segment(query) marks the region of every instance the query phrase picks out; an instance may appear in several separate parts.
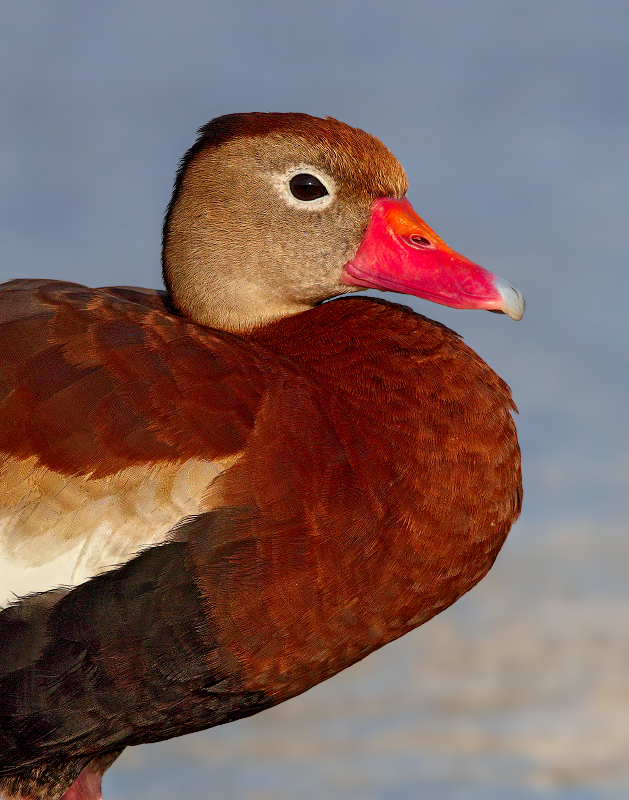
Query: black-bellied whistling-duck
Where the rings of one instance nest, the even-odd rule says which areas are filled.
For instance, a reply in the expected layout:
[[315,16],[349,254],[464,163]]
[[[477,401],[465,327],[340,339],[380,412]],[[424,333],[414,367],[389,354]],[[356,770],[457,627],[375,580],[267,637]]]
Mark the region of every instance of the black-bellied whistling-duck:
[[407,182],[403,168],[377,139],[337,121],[298,114],[235,114],[209,122],[183,160],[164,224],[164,274],[168,293],[128,288],[93,289],[51,280],[15,280],[0,290],[0,591],[0,793],[11,800],[92,800],[100,796],[101,774],[125,746],[173,737],[251,715],[301,693],[431,618],[469,590],[488,571],[519,511],[521,498],[519,453],[508,387],[452,332],[404,307],[368,298],[327,299],[368,287],[407,293],[459,308],[484,308],[521,318],[524,302],[512,287],[449,249],[415,213],[405,197]]

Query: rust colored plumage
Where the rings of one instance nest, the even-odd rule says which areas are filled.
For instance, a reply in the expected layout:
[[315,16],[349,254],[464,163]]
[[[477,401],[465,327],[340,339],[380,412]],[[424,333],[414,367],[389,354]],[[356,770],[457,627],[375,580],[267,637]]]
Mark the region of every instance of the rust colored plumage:
[[[228,506],[240,509],[238,530],[249,530],[245,544],[231,540],[223,546],[234,548],[228,571],[222,564],[219,575],[203,563],[205,537],[192,535],[190,541],[209,608],[252,684],[285,700],[429,619],[467,591],[489,570],[520,507],[519,455],[510,411],[513,407],[507,387],[454,333],[402,307],[359,299],[328,304],[271,326],[253,339],[289,357],[299,372],[289,387],[274,394],[272,407],[261,406],[251,447],[235,467],[220,478]],[[308,424],[290,425],[295,418]]]
[[167,314],[160,294],[126,289],[99,290],[51,281],[17,281],[3,285],[0,312],[4,349],[0,374],[4,378],[0,411],[0,452],[20,459],[35,455],[43,466],[68,475],[88,473],[95,477],[110,475],[132,465],[147,465],[162,461],[184,461],[195,456],[213,460],[239,452],[249,434],[264,379],[258,372],[250,348],[229,334],[199,327],[187,320]]
[[[253,326],[247,312],[225,331],[180,314],[176,295],[129,288],[94,289],[55,281],[14,281],[0,288],[0,543],[15,580],[49,581],[49,561],[68,575],[11,604],[0,615],[0,788],[10,800],[74,800],[99,797],[99,775],[126,745],[168,738],[256,713],[304,691],[431,618],[467,592],[488,571],[521,507],[519,452],[508,388],[454,332],[401,306],[363,297],[305,304],[301,289],[323,255],[303,264],[294,307]],[[284,176],[310,165],[329,182],[330,203],[306,212],[302,236],[331,220],[325,242],[338,256],[359,245],[372,200],[406,191],[385,147],[342,123],[296,115],[236,115],[205,127],[179,174],[165,226],[166,239],[175,206],[182,235],[186,202],[213,226],[217,215],[202,193],[180,201],[186,170],[198,155],[231,141],[230,158],[261,164],[259,184],[236,198],[239,215],[267,191],[280,218]],[[320,282],[330,296],[345,292],[338,273],[325,267]],[[256,267],[245,281],[236,269],[232,290],[249,293],[259,276]],[[280,245],[267,255],[278,276],[285,267]],[[290,200],[285,220],[295,226],[302,211]],[[364,152],[363,173],[354,169],[358,152]],[[258,155],[266,141],[274,155]],[[296,165],[294,150],[306,148]]]

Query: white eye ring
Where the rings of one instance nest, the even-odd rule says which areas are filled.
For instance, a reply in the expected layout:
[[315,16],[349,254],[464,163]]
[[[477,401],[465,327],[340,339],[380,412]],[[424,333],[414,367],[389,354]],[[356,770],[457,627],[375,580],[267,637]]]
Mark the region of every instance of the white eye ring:
[[[332,177],[309,164],[300,164],[293,167],[287,172],[273,175],[272,183],[284,201],[289,205],[300,210],[310,211],[321,210],[327,207],[334,201],[336,193],[336,184]],[[327,193],[321,197],[311,200],[301,200],[293,195],[290,184],[293,178],[302,174],[311,175],[323,185]]]

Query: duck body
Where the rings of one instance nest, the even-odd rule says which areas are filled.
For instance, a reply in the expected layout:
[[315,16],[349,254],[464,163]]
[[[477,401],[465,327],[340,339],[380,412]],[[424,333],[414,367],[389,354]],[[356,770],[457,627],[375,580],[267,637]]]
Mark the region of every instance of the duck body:
[[[260,319],[253,325],[214,326],[183,313],[171,285],[169,294],[122,287],[99,289],[42,280],[9,282],[0,288],[0,401],[1,559],[6,595],[0,617],[0,793],[11,800],[89,800],[100,796],[100,776],[125,746],[169,738],[251,715],[299,694],[430,619],[474,586],[488,572],[521,506],[520,460],[509,389],[454,332],[403,307],[371,298],[345,298]],[[368,218],[361,223],[358,253],[373,248]]]

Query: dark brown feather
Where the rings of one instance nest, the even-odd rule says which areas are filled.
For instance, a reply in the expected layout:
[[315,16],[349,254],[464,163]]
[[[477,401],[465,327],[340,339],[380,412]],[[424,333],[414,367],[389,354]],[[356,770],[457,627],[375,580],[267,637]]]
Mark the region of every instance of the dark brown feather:
[[35,456],[49,469],[66,474],[110,475],[132,465],[168,461],[184,461],[192,457],[219,458],[240,452],[251,429],[265,381],[275,379],[262,373],[256,361],[252,346],[227,333],[208,329],[167,313],[160,298],[123,289],[101,290],[53,281],[12,281],[0,290],[0,334],[3,344],[0,360],[2,399],[0,406],[0,452],[19,458]]

